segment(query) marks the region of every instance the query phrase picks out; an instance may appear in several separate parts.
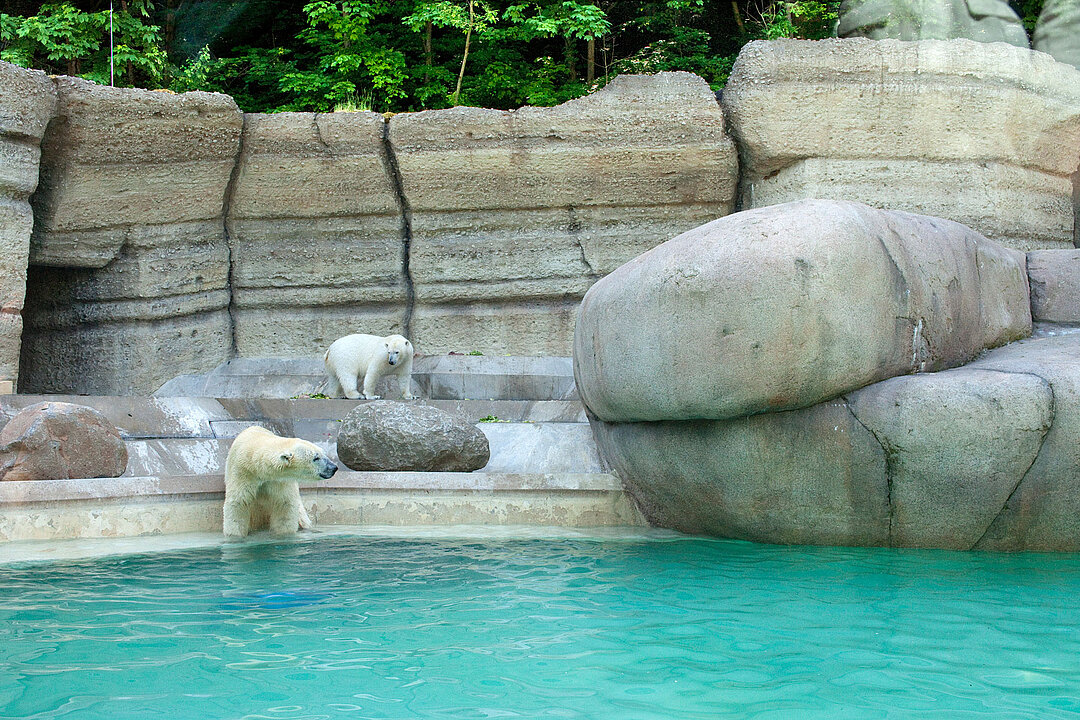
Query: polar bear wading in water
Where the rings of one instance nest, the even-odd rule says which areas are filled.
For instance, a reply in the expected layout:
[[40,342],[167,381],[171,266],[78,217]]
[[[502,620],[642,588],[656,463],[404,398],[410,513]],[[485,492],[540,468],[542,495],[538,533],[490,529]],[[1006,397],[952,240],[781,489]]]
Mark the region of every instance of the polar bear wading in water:
[[252,530],[267,526],[273,534],[290,534],[313,525],[302,503],[299,490],[299,482],[314,482],[332,477],[338,468],[317,445],[302,439],[281,437],[261,427],[253,426],[241,432],[231,445],[225,464],[225,498],[223,510],[223,531],[226,536],[245,537]]
[[385,375],[397,375],[402,399],[413,399],[410,389],[413,356],[414,352],[411,342],[400,334],[384,337],[362,334],[352,334],[335,340],[323,356],[328,378],[326,394],[333,397],[361,398],[357,388],[362,376],[362,394],[365,399],[379,399],[374,393],[376,383]]

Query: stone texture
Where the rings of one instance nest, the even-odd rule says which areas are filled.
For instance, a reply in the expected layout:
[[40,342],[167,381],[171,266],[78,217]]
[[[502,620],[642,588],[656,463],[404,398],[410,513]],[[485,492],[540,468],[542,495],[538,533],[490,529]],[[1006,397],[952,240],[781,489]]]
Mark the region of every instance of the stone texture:
[[1046,0],[1033,35],[1033,46],[1036,50],[1050,54],[1058,61],[1080,69],[1080,0]]
[[438,471],[467,472],[481,468],[488,462],[490,453],[487,439],[481,431],[460,418],[427,406],[387,401],[375,401],[356,408],[343,419],[337,441],[337,454],[342,463],[353,470],[416,471],[434,472]]
[[1003,42],[1025,48],[1029,47],[1027,34],[1019,17],[1005,0],[843,0],[840,6],[837,34],[841,38],[858,37],[911,41],[935,39],[940,40],[964,38],[986,43]]
[[597,283],[584,298],[578,322],[574,358],[578,390],[588,410],[600,420],[611,422],[723,419],[808,406],[896,375],[958,366],[984,350],[1031,334],[1029,298],[1023,253],[1001,247],[957,223],[905,213],[880,211],[856,203],[810,200],[738,213],[690,231],[633,260]]
[[[235,305],[237,349],[241,356],[282,355],[318,355],[338,337],[357,332],[385,335],[400,332],[405,303],[405,281],[402,271],[401,213],[386,163],[384,118],[374,112],[320,114],[290,113],[245,116],[243,145],[229,207],[228,229],[234,249],[233,290]],[[278,327],[286,314],[293,330],[283,334]]]
[[26,291],[26,272],[33,218],[28,199],[37,186],[39,173],[40,142],[49,121],[55,111],[56,97],[52,83],[44,73],[26,70],[5,62],[0,62],[0,386],[17,383],[23,322],[22,313]]
[[1030,339],[992,351],[972,363],[970,367],[1033,376],[1049,384],[1053,392],[1053,421],[1036,459],[975,548],[985,550],[1080,551],[1080,392],[1080,332]]
[[731,212],[738,169],[734,148],[724,131],[724,116],[706,82],[687,73],[663,73],[653,76],[621,76],[595,94],[551,108],[524,108],[509,112],[466,107],[393,116],[389,123],[390,139],[411,216],[410,268],[416,299],[411,338],[424,353],[478,350],[488,353],[568,355],[576,303],[595,280],[641,252],[686,229]]
[[1080,324],[1080,249],[1058,250],[1034,251],[1027,254],[1028,277],[1031,289],[1031,303],[1033,320],[1045,322]]
[[1054,415],[1054,394],[1048,382],[1034,375],[961,368],[940,372],[893,378],[850,394],[851,410],[882,444],[886,453],[890,508],[890,546],[969,549],[976,545],[1034,462]]
[[885,545],[888,539],[889,510],[884,453],[880,444],[853,416],[843,401],[832,401],[796,411],[764,414],[734,420],[609,423],[593,419],[593,426],[601,456],[613,464],[650,523],[684,532],[783,544],[856,545]]
[[892,40],[753,41],[742,49],[723,95],[724,111],[741,152],[743,207],[758,207],[809,197],[855,200],[886,209],[905,210],[959,221],[1000,242],[1021,249],[1072,247],[1074,239],[1073,174],[1080,164],[1080,72],[1047,56],[1002,43],[979,43],[967,40],[904,42]]
[[181,94],[106,87],[62,76],[54,80],[59,98],[56,117],[49,125],[42,144],[41,183],[33,199],[36,222],[31,248],[21,388],[26,392],[74,392],[106,394],[149,393],[179,372],[208,370],[223,360],[231,350],[229,275],[230,254],[223,223],[223,203],[239,145],[242,116],[230,97],[207,93]]
[[9,481],[32,480],[53,480],[77,478],[117,477],[124,472],[128,458],[127,451],[118,431],[106,418],[92,408],[67,403],[45,402],[26,408],[10,420],[0,432],[0,480]]

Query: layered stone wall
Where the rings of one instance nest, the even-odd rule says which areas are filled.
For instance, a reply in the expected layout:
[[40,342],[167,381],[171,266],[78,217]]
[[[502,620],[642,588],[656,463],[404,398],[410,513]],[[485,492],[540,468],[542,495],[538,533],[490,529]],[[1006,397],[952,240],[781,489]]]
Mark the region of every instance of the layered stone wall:
[[54,115],[56,99],[52,83],[44,73],[26,70],[0,62],[0,394],[11,393],[18,382],[20,346],[23,324],[22,312],[24,303],[27,267],[33,216],[28,199],[37,186],[39,174],[40,142],[49,119]]
[[740,150],[743,175],[742,207],[760,207],[811,197],[860,201],[879,208],[904,210],[959,221],[1008,246],[1023,249],[1072,247],[1076,223],[1072,177],[1080,165],[1080,71],[1047,55],[1002,43],[982,43],[965,40],[910,42],[854,39],[847,40],[754,42],[743,48],[724,93],[724,108]]
[[54,80],[59,102],[42,143],[41,184],[33,199],[35,221],[28,278],[21,387],[25,390],[103,394],[147,393],[189,368],[212,369],[232,352],[229,279],[230,255],[223,227],[223,199],[236,159],[243,117],[231,97],[207,93],[173,93],[103,87],[80,79],[61,77]]

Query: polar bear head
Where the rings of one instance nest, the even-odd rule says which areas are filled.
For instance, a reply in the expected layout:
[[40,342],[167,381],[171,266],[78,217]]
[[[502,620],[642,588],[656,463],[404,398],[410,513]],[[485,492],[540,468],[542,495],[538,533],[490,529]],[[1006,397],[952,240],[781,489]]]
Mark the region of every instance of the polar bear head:
[[299,439],[294,439],[293,445],[282,448],[277,459],[282,475],[298,481],[316,481],[320,478],[327,479],[333,476],[338,468],[316,444]]
[[410,341],[401,335],[392,335],[383,338],[383,344],[387,353],[387,361],[390,366],[394,366],[413,357],[413,347]]

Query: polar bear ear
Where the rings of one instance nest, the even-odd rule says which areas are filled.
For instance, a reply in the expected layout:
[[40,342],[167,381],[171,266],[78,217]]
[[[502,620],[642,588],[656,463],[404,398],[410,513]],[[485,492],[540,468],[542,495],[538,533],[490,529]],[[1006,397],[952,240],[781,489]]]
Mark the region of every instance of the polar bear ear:
[[286,463],[291,461],[293,457],[293,452],[286,452],[281,454],[281,460]]

